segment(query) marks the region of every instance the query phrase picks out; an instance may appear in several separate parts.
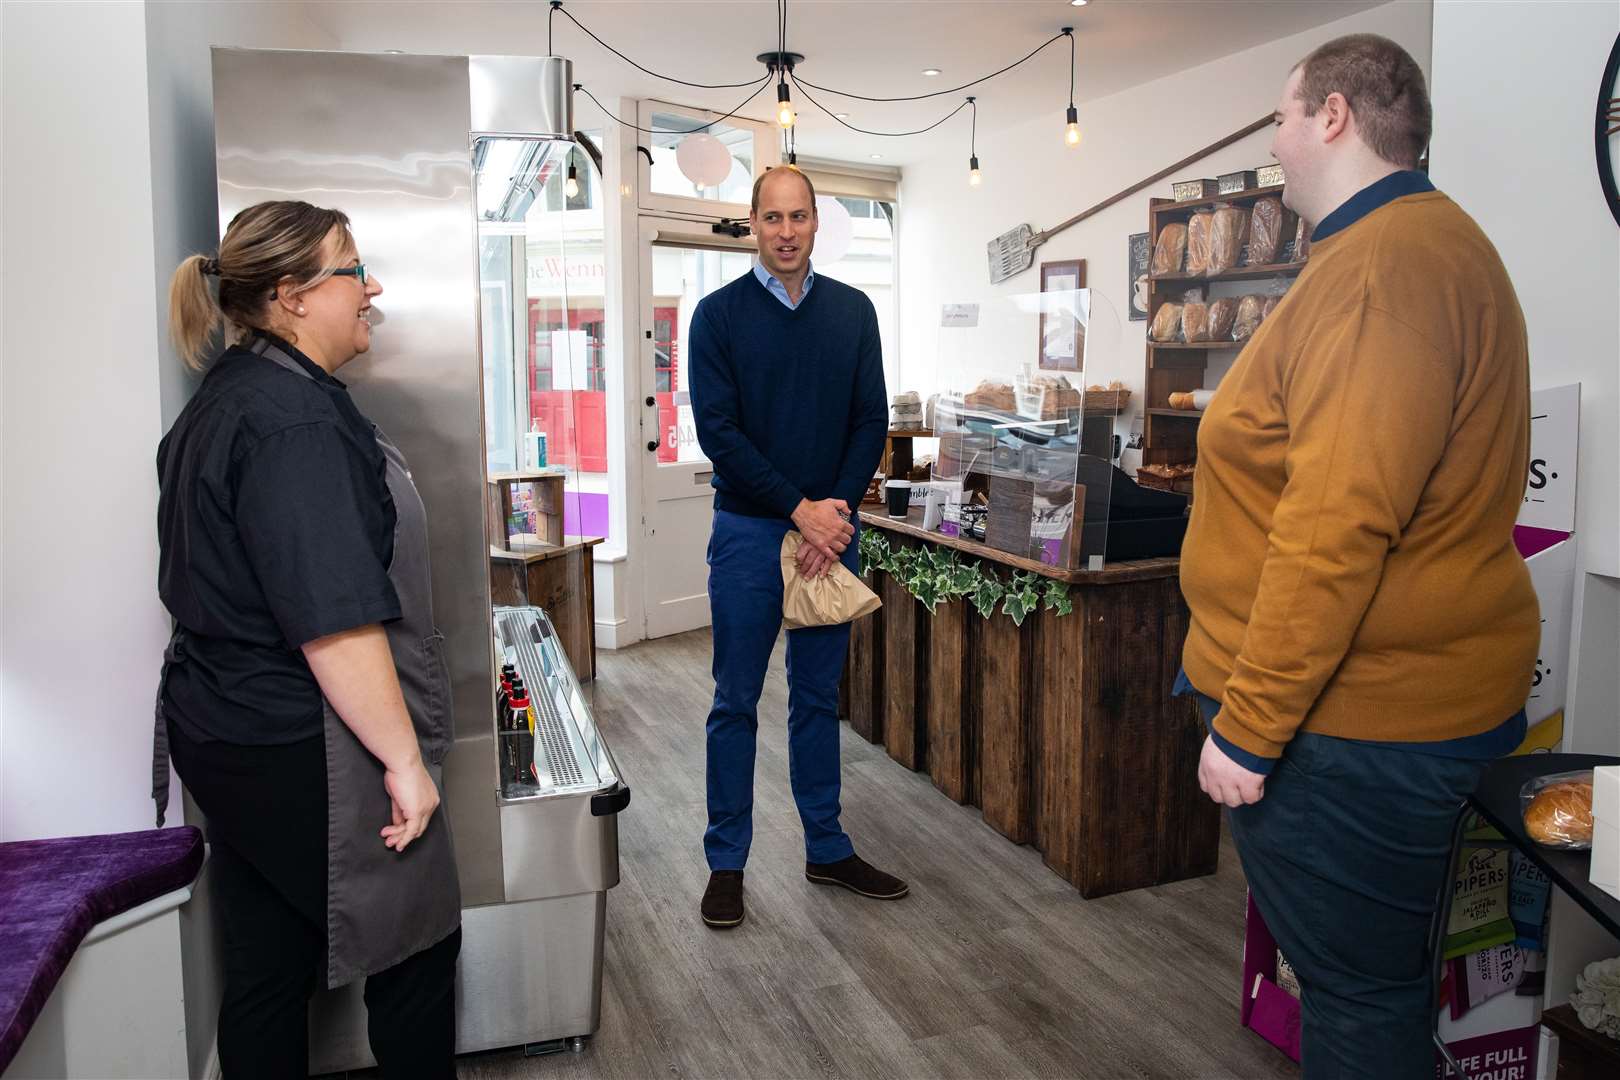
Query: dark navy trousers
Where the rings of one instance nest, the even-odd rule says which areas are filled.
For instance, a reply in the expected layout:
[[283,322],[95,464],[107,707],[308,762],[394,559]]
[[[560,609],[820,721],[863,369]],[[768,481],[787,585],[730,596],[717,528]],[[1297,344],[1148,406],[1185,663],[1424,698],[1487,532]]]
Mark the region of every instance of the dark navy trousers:
[[[1302,1071],[1306,1080],[1379,1076],[1383,1080],[1427,1080],[1435,1075],[1435,1052],[1431,1040],[1432,979],[1426,938],[1446,868],[1454,819],[1488,763],[1300,731],[1296,734],[1267,778],[1262,801],[1227,811],[1230,828],[1255,905],[1300,979],[1302,1012]],[[1200,695],[1206,723],[1213,718],[1219,704]]]
[[[745,868],[751,843],[757,708],[773,646],[781,627],[783,584],[779,548],[792,523],[784,519],[758,518],[716,510],[708,551],[715,693],[706,727],[708,823],[703,842],[710,870]],[[853,854],[853,845],[840,826],[840,760],[837,700],[850,630],[847,625],[789,630],[786,661],[789,690],[788,741],[791,787],[804,830],[806,860],[818,863],[836,862]],[[841,560],[854,572],[858,566],[857,545],[852,541]]]

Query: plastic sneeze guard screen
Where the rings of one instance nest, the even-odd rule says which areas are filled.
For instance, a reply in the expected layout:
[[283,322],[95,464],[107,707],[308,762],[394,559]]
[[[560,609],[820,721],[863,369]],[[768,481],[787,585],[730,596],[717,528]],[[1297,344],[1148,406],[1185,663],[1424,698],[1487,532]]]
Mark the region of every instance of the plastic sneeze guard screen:
[[943,305],[939,319],[933,431],[940,441],[924,498],[924,527],[984,543],[1010,554],[1062,569],[1085,569],[1098,563],[1105,552],[1119,408],[1130,395],[1123,385],[1119,320],[1111,305],[1092,289],[1066,289]]

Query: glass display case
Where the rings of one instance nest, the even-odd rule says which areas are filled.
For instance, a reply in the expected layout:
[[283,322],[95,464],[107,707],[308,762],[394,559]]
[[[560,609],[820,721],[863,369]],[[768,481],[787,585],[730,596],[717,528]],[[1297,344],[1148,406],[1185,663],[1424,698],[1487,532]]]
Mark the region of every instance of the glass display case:
[[498,662],[504,672],[509,666],[522,680],[524,697],[507,705],[507,719],[498,729],[498,755],[501,797],[508,800],[547,796],[589,794],[614,788],[618,780],[617,770],[593,720],[584,692],[565,654],[555,627],[542,608],[532,607],[496,607],[494,619]]
[[486,137],[475,140],[473,155],[478,238],[487,516],[496,669],[511,667],[520,678],[521,703],[503,678],[495,688],[498,786],[502,799],[518,800],[612,789],[617,779],[592,717],[590,689],[594,684],[594,616],[579,598],[588,592],[591,538],[605,530],[605,477],[605,447],[595,445],[590,435],[605,417],[600,280],[583,308],[575,303],[578,278],[592,279],[589,264],[602,258],[599,178],[582,148],[568,141]]
[[[1130,402],[1118,314],[1100,293],[1082,288],[1003,296],[985,302],[944,305],[940,318],[932,428],[939,445],[921,505],[923,527],[981,542],[1006,553],[1061,569],[1100,569],[1104,561],[1175,552],[1180,538],[1159,534],[1184,527],[1185,498],[1140,489],[1114,465],[1122,442],[1115,423]],[[1143,528],[1138,522],[1163,518],[1170,524]]]

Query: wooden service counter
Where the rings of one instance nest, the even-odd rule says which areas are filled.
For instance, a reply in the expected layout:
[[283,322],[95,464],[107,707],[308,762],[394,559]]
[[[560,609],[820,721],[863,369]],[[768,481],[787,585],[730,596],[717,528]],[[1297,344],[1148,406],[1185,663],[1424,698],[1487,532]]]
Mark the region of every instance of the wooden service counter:
[[1106,564],[1100,571],[1061,570],[975,543],[922,530],[920,511],[903,520],[863,510],[862,525],[883,530],[893,546],[941,545],[1008,569],[1026,570],[1069,583],[1073,613],[1032,612],[1020,627],[999,610],[986,620],[964,599],[940,604],[934,615],[882,571],[868,581],[884,602],[878,613],[853,624],[843,692],[844,713],[853,729],[908,769],[928,771],[935,786],[957,802],[980,807],[985,822],[1014,842],[1033,844],[1048,866],[1088,898],[1212,873],[1217,866],[1219,808],[1199,790],[1196,773],[1205,732],[1194,700],[1170,696],[1190,618],[1178,585],[1179,559],[1165,558]]

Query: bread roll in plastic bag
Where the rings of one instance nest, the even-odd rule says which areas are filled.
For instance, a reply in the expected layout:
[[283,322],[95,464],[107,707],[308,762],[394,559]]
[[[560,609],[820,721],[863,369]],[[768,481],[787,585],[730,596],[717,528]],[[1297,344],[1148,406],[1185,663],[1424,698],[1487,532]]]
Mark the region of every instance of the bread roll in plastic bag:
[[1309,252],[1311,228],[1302,217],[1297,220],[1295,249],[1293,258],[1295,262],[1302,262],[1307,260]]
[[1155,276],[1164,276],[1178,274],[1181,270],[1186,251],[1188,229],[1183,223],[1167,223],[1161,230],[1155,246],[1151,266],[1151,273]]
[[1167,302],[1160,306],[1151,325],[1149,335],[1151,340],[1159,342],[1171,342],[1177,340],[1182,326],[1182,304]]
[[1593,792],[1593,774],[1591,770],[1546,775],[1527,782],[1520,792],[1521,812],[1527,834],[1538,843],[1546,846],[1571,849],[1587,849],[1591,847],[1594,825],[1592,808]]
[[1208,272],[1211,249],[1211,234],[1213,226],[1214,214],[1207,211],[1194,214],[1189,220],[1187,228],[1187,248],[1186,273],[1190,275],[1202,275]]
[[1285,211],[1280,199],[1274,196],[1267,196],[1256,201],[1253,207],[1250,224],[1248,264],[1252,266],[1271,264],[1277,261],[1283,242]]
[[1239,301],[1231,332],[1232,341],[1247,341],[1258,328],[1263,318],[1264,297],[1258,294],[1250,294],[1242,297]]
[[1183,339],[1189,343],[1209,341],[1208,304],[1202,301],[1189,301],[1183,305],[1182,321]]
[[1269,318],[1283,299],[1283,295],[1279,294],[1267,295],[1262,306],[1262,319]]
[[1208,324],[1208,339],[1212,341],[1230,340],[1238,306],[1237,298],[1226,297],[1216,299],[1210,302],[1207,320]]
[[1212,214],[1210,249],[1206,271],[1212,275],[1223,273],[1236,267],[1249,231],[1250,211],[1235,207],[1222,207]]

